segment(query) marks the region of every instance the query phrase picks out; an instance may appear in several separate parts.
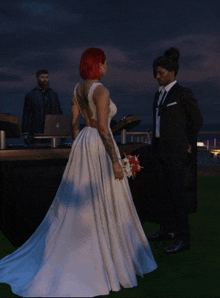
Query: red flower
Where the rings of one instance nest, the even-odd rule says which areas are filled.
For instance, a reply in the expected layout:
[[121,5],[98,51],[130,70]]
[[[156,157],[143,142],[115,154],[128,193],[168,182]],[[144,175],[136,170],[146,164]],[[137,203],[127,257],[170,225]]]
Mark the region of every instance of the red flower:
[[129,154],[124,154],[126,158],[126,159],[130,160],[127,162],[123,161],[123,167],[127,169],[127,168],[129,164],[129,169],[128,173],[126,173],[129,178],[132,174],[132,178],[136,177],[136,172],[140,172],[142,167],[140,166],[140,162],[138,161],[138,157],[136,157],[136,155],[133,156]]
[[136,166],[134,166],[133,168],[132,166],[132,171],[135,172],[140,172],[142,170]]
[[135,156],[131,156],[133,157],[129,160],[130,164],[136,161],[135,159],[136,155],[133,155]]
[[138,161],[134,161],[131,163],[129,164],[135,165],[136,165],[136,166],[140,164],[140,162]]

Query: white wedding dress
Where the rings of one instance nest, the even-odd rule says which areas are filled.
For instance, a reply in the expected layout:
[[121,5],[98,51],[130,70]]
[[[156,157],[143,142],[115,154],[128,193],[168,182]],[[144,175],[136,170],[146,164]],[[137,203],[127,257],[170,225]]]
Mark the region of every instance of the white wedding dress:
[[[44,219],[31,237],[16,251],[0,260],[0,283],[6,283],[10,285],[13,293],[23,297],[92,297],[100,295],[108,295],[110,291],[120,291],[120,285],[127,289],[137,285],[136,275],[142,276],[156,269],[157,265],[155,261],[148,241],[143,230],[134,205],[128,182],[127,177],[120,181],[115,180],[111,160],[104,146],[97,129],[85,126],[80,132],[73,143],[61,183],[54,199]],[[89,91],[88,98],[89,105],[93,113],[93,118],[96,119],[96,108],[92,100],[93,91],[99,83],[94,83]],[[115,105],[110,99],[109,129],[111,133],[110,122],[117,110]],[[113,142],[119,159],[120,155],[116,142]]]

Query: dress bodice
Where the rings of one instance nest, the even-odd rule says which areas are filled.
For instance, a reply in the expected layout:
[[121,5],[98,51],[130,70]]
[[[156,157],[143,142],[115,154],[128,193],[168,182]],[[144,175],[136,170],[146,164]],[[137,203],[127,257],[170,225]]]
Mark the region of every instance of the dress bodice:
[[[97,109],[93,101],[93,95],[95,88],[99,85],[103,85],[100,83],[93,83],[88,93],[88,101],[89,107],[92,112],[92,119],[96,120],[97,122]],[[108,117],[108,119],[109,125],[111,120],[114,117],[117,112],[117,108],[116,106],[110,98],[110,107],[109,105],[110,111]],[[74,91],[74,96],[77,101],[77,96],[76,94],[77,86],[80,84],[77,84]],[[81,113],[83,116],[82,112],[81,110]],[[77,102],[78,104],[78,101]]]

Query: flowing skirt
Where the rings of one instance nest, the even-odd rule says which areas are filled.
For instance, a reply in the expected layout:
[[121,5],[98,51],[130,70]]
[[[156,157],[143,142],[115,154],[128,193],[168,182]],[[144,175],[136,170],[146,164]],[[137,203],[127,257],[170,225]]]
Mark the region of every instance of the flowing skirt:
[[[137,285],[136,275],[142,276],[156,269],[157,265],[152,254],[150,246],[143,230],[134,205],[128,182],[127,177],[120,181],[115,180],[111,161],[106,151],[97,129],[86,126],[79,134],[73,143],[61,183],[54,199],[45,217],[34,233],[21,247],[11,254],[0,260],[0,283],[8,283],[14,293],[23,297],[91,297],[109,294],[110,290],[119,292],[121,286],[129,288]],[[120,158],[119,150],[114,140],[116,152]]]

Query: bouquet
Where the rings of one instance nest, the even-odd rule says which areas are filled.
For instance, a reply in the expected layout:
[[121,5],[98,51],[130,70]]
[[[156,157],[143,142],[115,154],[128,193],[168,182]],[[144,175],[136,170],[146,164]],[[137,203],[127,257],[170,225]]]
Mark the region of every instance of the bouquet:
[[139,154],[137,157],[136,155],[132,156],[128,154],[126,155],[124,152],[125,157],[126,158],[122,159],[122,166],[126,175],[128,178],[132,177],[134,179],[136,177],[136,173],[141,171],[142,166],[140,166],[140,162],[138,160]]

